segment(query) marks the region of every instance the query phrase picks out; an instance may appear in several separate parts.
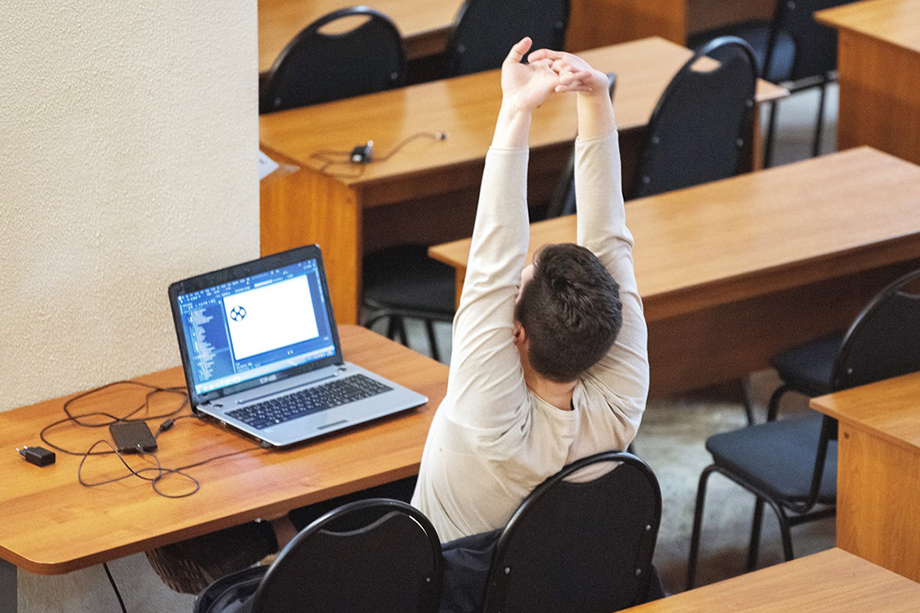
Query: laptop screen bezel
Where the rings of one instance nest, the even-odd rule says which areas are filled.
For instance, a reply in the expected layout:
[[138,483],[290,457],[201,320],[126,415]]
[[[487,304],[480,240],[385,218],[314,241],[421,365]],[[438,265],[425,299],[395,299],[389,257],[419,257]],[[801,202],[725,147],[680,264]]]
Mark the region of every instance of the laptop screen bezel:
[[168,292],[190,402],[193,409],[199,405],[262,385],[263,381],[259,377],[201,394],[195,392],[195,382],[192,376],[192,365],[182,316],[179,306],[179,296],[195,292],[247,277],[281,268],[315,258],[326,313],[334,346],[334,355],[272,373],[272,383],[330,366],[344,363],[337,327],[334,316],[321,250],[318,245],[308,245],[199,275],[170,284]]

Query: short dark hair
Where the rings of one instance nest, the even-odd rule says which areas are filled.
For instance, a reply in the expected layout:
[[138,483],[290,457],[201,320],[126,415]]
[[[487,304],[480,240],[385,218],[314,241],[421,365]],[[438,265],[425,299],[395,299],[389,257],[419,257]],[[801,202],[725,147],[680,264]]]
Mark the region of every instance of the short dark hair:
[[575,244],[566,243],[545,246],[534,257],[534,276],[524,288],[515,309],[515,317],[524,329],[529,340],[529,361],[535,371],[548,379],[559,382],[569,382],[575,380],[603,357],[611,347],[622,325],[622,306],[619,295],[619,286],[607,269],[591,251]]

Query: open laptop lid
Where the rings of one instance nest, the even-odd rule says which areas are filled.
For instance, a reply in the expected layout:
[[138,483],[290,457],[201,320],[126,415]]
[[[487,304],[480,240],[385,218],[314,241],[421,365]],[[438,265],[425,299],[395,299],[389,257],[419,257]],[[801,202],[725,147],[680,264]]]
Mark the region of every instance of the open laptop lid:
[[169,297],[192,408],[216,399],[331,365],[342,364],[343,360],[319,246],[310,245],[190,278],[169,285]]

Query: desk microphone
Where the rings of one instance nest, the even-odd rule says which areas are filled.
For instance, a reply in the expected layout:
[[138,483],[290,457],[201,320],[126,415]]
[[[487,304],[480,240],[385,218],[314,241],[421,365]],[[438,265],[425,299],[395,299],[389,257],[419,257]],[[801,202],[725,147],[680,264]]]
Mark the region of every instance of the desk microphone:
[[[448,134],[445,132],[419,132],[408,137],[399,143],[388,153],[381,157],[377,158],[377,161],[384,161],[392,156],[404,146],[413,140],[423,137],[431,138],[442,141],[447,140]],[[351,163],[356,164],[366,164],[374,161],[373,154],[373,140],[369,140],[366,144],[361,144],[354,147],[349,156]]]

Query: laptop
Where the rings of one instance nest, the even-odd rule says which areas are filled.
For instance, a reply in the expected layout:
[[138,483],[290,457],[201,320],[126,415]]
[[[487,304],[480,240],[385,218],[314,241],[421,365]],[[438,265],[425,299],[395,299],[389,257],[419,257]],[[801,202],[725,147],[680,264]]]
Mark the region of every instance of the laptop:
[[266,446],[284,446],[422,405],[429,399],[355,365],[343,360],[319,246],[306,246],[173,283],[168,290],[192,410],[261,441]]

